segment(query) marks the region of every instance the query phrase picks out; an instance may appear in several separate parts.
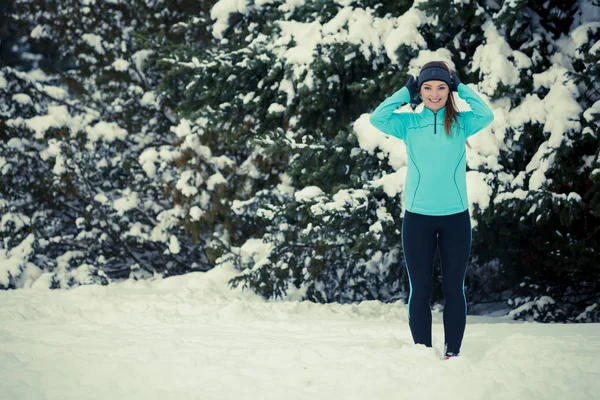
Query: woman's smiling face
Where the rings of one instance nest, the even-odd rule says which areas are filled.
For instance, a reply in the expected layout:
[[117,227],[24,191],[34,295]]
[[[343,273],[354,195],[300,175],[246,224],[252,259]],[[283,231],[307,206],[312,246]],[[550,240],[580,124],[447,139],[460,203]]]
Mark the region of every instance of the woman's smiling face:
[[420,94],[426,107],[435,112],[446,105],[449,93],[449,87],[445,82],[436,80],[431,80],[423,83],[420,90]]

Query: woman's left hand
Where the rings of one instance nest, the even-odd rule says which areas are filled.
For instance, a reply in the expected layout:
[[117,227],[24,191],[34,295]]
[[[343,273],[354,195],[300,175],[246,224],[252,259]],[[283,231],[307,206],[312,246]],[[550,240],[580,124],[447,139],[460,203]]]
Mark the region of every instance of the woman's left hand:
[[456,73],[453,73],[451,77],[450,90],[451,91],[456,91],[458,90],[458,86],[462,83],[458,77]]

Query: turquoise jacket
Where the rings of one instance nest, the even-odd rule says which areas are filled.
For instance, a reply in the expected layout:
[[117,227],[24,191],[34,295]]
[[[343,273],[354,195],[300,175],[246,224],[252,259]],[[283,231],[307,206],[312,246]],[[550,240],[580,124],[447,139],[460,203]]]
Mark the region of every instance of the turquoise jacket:
[[468,209],[468,201],[466,189],[466,139],[491,123],[494,117],[492,111],[472,89],[461,83],[458,87],[458,95],[467,102],[473,111],[461,111],[458,116],[459,127],[453,122],[451,137],[447,135],[444,126],[444,118],[445,106],[435,113],[426,107],[419,113],[393,113],[396,108],[411,101],[408,89],[404,87],[390,96],[377,107],[370,117],[370,123],[384,133],[405,141],[408,158],[408,164],[404,195],[405,209],[411,212],[428,215],[448,215],[458,213]]

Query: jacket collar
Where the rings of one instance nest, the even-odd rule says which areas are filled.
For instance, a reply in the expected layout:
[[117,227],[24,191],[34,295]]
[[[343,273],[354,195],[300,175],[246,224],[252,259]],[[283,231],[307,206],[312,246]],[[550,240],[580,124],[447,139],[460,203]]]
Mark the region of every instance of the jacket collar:
[[[424,106],[423,105],[423,110],[420,112],[425,116],[433,118],[434,116],[434,112],[428,108]],[[445,114],[446,106],[444,106],[437,111],[437,117],[439,118],[443,118]]]

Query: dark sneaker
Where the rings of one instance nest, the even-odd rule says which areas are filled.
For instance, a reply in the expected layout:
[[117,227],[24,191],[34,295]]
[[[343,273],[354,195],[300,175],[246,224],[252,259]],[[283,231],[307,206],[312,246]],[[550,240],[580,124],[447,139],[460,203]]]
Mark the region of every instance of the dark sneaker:
[[453,357],[458,357],[459,355],[458,353],[448,352],[446,352],[445,355],[445,359],[447,360]]

